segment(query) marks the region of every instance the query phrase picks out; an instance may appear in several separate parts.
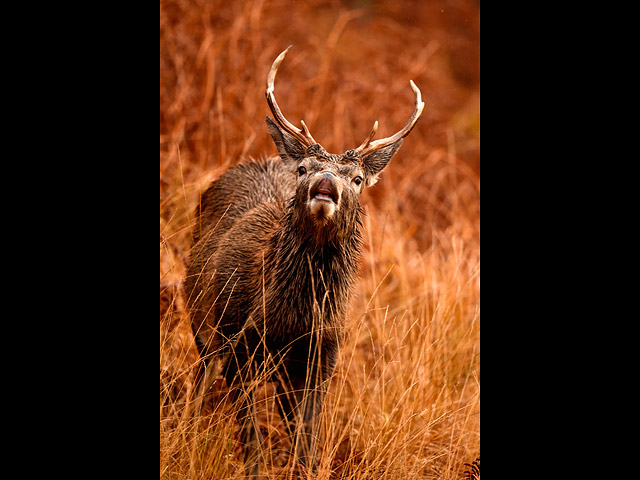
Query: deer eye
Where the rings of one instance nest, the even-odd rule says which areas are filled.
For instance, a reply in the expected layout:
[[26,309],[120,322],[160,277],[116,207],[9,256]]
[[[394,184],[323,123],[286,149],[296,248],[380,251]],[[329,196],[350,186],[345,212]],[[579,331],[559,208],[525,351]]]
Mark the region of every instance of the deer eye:
[[353,179],[353,181],[358,187],[362,182],[363,181],[362,177],[358,176]]
[[303,175],[307,173],[307,171],[305,167],[304,166],[300,166],[298,169],[298,171],[299,175]]

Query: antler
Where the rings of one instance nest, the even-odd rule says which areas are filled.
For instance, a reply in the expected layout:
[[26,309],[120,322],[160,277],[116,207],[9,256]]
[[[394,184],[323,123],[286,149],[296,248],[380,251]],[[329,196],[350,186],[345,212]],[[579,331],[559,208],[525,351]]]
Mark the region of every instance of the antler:
[[371,142],[377,131],[378,126],[378,122],[376,121],[370,134],[368,137],[356,150],[362,158],[374,152],[390,145],[407,136],[411,131],[420,117],[424,107],[424,103],[421,98],[421,92],[412,80],[410,80],[410,84],[415,96],[415,108],[411,117],[403,129],[393,135],[393,136]]
[[266,99],[277,123],[287,132],[297,139],[301,143],[307,147],[317,143],[310,134],[309,130],[304,121],[301,121],[302,129],[297,128],[286,119],[282,113],[275,99],[274,92],[274,82],[277,71],[286,54],[292,47],[291,45],[277,57],[272,66],[267,78]]

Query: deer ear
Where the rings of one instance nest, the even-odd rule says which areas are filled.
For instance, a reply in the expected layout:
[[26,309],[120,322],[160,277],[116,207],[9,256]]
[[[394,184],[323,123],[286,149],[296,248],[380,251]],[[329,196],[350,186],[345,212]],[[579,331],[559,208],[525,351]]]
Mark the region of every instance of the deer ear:
[[267,116],[266,121],[269,132],[275,143],[279,154],[285,164],[295,169],[300,161],[304,158],[306,149],[301,143],[288,133],[280,129],[280,128],[272,119]]
[[392,157],[400,147],[403,140],[401,139],[396,142],[369,155],[363,158],[363,163],[366,180],[366,186],[372,186],[377,182],[379,174],[387,165]]

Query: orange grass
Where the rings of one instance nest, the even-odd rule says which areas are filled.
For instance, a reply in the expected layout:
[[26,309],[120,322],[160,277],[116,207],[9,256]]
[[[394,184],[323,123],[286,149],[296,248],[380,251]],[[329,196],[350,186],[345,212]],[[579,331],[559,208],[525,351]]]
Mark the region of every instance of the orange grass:
[[[365,251],[345,339],[323,411],[319,479],[461,479],[480,452],[479,198],[479,8],[475,2],[266,1],[174,1],[160,2],[160,478],[242,478],[233,418],[223,382],[217,381],[203,411],[195,414],[189,403],[197,358],[180,290],[198,196],[211,181],[242,159],[261,158],[276,152],[264,122],[268,109],[264,95],[267,72],[274,58],[289,45],[294,44],[279,72],[275,91],[281,108],[292,123],[304,119],[316,139],[328,150],[337,154],[361,144],[376,119],[380,124],[378,139],[400,130],[414,109],[410,78],[419,86],[426,104],[424,114],[378,182],[361,197],[365,208]],[[265,437],[265,478],[289,478],[289,441],[275,410],[270,383],[258,386],[258,418]]]

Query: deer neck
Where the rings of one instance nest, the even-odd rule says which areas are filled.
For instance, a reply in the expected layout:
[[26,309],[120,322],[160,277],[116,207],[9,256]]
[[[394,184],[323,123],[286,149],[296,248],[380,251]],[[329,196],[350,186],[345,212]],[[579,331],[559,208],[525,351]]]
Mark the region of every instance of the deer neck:
[[[309,229],[310,225],[297,223],[293,211],[289,209],[278,232],[272,237],[270,275],[274,289],[271,300],[276,300],[282,309],[291,308],[303,323],[311,322],[311,318],[320,313],[324,323],[334,324],[346,315],[346,309],[352,286],[355,281],[360,257],[361,237],[360,232],[361,224],[359,211],[350,231],[343,230],[341,236],[320,235]],[[319,239],[326,240],[318,243]],[[307,329],[309,324],[302,328]]]

